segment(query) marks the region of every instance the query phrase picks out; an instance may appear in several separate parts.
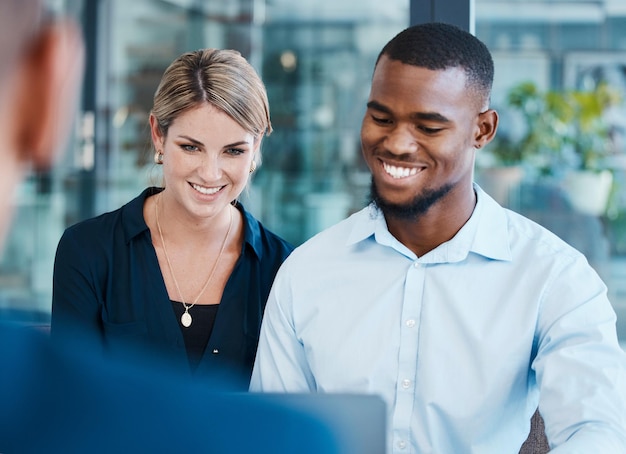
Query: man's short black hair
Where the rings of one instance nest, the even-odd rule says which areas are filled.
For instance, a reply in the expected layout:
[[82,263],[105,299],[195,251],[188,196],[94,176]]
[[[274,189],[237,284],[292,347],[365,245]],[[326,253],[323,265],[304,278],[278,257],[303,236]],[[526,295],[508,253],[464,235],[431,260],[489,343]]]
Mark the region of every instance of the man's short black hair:
[[453,25],[442,23],[425,23],[412,26],[402,31],[389,41],[379,54],[377,62],[384,55],[391,59],[407,64],[434,70],[443,70],[459,67],[465,71],[469,85],[477,90],[483,96],[485,101],[489,100],[494,74],[493,59],[485,44],[471,34]]

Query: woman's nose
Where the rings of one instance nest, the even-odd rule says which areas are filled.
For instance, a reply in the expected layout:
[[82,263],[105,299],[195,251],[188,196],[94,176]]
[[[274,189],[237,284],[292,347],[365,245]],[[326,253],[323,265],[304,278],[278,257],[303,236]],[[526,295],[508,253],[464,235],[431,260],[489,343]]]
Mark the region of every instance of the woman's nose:
[[220,164],[219,157],[214,154],[210,153],[205,153],[199,163],[198,170],[199,173],[202,178],[208,181],[216,180],[221,177],[221,168]]

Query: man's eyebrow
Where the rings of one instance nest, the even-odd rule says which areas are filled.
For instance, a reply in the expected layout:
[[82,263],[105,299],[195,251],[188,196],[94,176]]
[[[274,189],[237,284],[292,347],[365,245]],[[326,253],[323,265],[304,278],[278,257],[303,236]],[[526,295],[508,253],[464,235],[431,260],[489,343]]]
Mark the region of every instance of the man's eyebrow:
[[[439,113],[435,112],[415,112],[410,115],[411,118],[415,120],[432,121],[442,123],[448,123],[451,121],[447,117]],[[376,101],[370,101],[367,103],[367,107],[387,114],[392,114],[391,109],[384,105]]]
[[371,109],[377,110],[382,112],[390,114],[391,110],[384,105],[376,101],[370,101],[367,103],[367,107]]
[[417,112],[413,114],[410,117],[420,120],[432,121],[442,123],[449,123],[450,121],[448,118],[441,114],[436,112]]

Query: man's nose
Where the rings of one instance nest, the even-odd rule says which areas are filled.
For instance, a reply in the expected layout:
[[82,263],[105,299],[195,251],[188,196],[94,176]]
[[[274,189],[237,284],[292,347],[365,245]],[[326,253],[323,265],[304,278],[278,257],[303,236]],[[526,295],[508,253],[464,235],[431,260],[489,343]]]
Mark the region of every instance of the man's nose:
[[397,125],[394,129],[390,131],[385,141],[385,145],[386,149],[395,154],[400,154],[413,153],[417,151],[418,147],[417,141],[412,130],[412,126],[406,125]]

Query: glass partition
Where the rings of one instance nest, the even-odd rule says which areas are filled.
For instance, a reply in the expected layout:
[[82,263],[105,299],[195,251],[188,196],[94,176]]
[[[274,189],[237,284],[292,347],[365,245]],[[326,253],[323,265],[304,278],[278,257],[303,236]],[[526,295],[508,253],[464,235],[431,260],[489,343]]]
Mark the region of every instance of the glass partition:
[[[294,2],[289,0],[242,0],[229,2],[192,0],[102,0],[94,3],[81,0],[48,0],[50,7],[72,14],[82,22],[87,36],[89,56],[82,109],[64,156],[51,173],[30,176],[17,190],[14,225],[0,261],[0,312],[46,321],[49,317],[52,267],[56,244],[64,228],[80,220],[118,207],[138,194],[144,186],[160,183],[159,169],[152,163],[147,120],[151,99],[163,70],[179,53],[201,47],[237,48],[259,71],[268,88],[274,133],[263,142],[263,161],[242,201],[264,224],[296,245],[363,206],[369,186],[369,174],[360,157],[359,130],[375,58],[384,43],[409,23],[410,11],[417,18],[421,2],[402,0],[387,1],[327,0]],[[583,252],[607,283],[618,315],[619,337],[626,343],[626,93],[626,5],[622,0],[582,1],[474,0],[475,32],[492,50],[497,70],[492,103],[502,114],[498,140],[478,155],[476,180],[499,201],[541,223]],[[539,123],[530,123],[528,107],[562,94],[592,93],[591,100],[607,99],[598,115],[586,124],[596,135],[576,136],[581,119],[552,124],[544,116]],[[577,198],[604,192],[572,178],[583,162],[603,174],[606,201],[594,206],[590,200]],[[437,13],[458,6],[458,0],[437,0],[431,5]],[[565,128],[566,141],[557,144],[545,135]]]
[[49,175],[32,175],[20,188],[16,202],[16,221],[0,264],[0,310],[45,321],[49,318],[53,259],[57,243],[64,229],[75,222],[117,208],[134,197],[146,186],[160,184],[159,168],[153,164],[147,117],[160,76],[170,62],[182,52],[203,47],[237,48],[258,70],[267,86],[274,131],[263,143],[263,161],[242,201],[246,207],[271,229],[297,245],[330,224],[340,220],[363,205],[370,175],[360,161],[359,130],[375,59],[384,43],[409,23],[409,0],[391,0],[383,4],[369,0],[328,0],[295,2],[288,0],[242,0],[225,2],[208,0],[102,0],[98,2],[48,0],[51,6],[74,15],[84,24],[89,51],[83,108],[76,122],[76,131],[61,162]]
[[492,104],[502,114],[497,140],[481,153],[477,165],[477,180],[503,203],[537,221],[583,252],[608,285],[610,297],[618,314],[618,337],[626,344],[626,3],[619,0],[607,0],[592,2],[547,0],[530,2],[513,0],[503,1],[476,0],[476,35],[484,41],[493,53],[496,71]]

